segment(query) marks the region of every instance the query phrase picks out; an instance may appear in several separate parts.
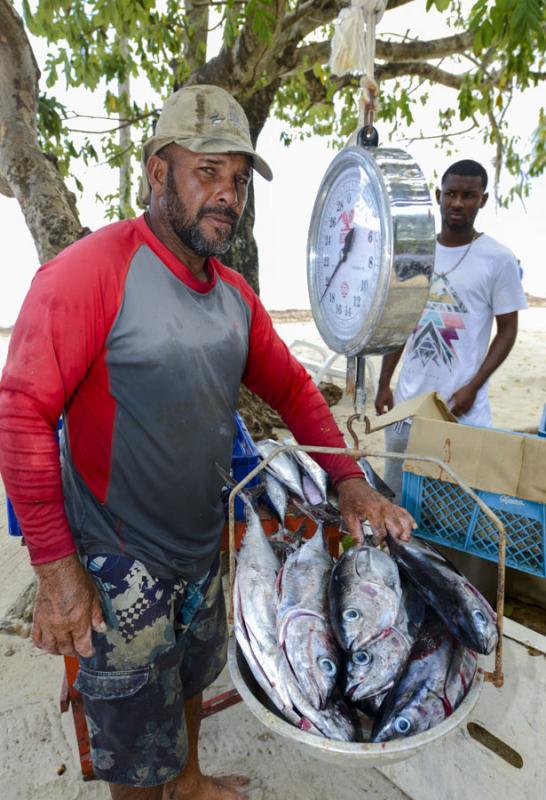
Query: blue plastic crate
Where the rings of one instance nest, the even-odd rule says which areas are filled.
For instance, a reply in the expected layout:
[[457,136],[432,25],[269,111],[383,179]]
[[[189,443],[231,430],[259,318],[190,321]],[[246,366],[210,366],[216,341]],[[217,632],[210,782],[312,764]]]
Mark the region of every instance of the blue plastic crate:
[[[498,558],[498,531],[473,500],[457,485],[403,471],[402,505],[414,516],[418,526],[415,535],[431,542],[440,544],[496,562]],[[505,495],[476,490],[477,495],[491,508],[505,526],[506,534],[506,565],[515,569],[542,577],[546,577],[546,505]]]
[[18,537],[22,536],[22,532],[12,504],[8,496],[6,499],[7,513],[8,531],[9,535]]
[[[235,412],[235,416],[236,434],[234,440],[232,455],[232,463],[231,468],[232,476],[237,483],[243,479],[246,475],[260,463],[261,458],[252,438],[238,412]],[[244,501],[236,496],[234,510],[236,520],[245,520],[245,510]],[[249,481],[245,488],[251,488],[260,485],[261,481],[260,475],[257,475]]]

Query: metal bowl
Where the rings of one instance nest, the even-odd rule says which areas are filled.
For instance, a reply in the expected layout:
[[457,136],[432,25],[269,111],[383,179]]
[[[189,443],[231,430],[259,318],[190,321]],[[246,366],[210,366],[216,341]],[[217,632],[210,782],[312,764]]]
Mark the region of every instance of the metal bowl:
[[322,760],[351,767],[384,766],[405,760],[417,754],[424,748],[457,729],[467,718],[478,700],[483,684],[483,671],[479,669],[468,693],[460,705],[452,715],[432,729],[405,739],[399,739],[384,743],[350,743],[334,741],[300,730],[285,720],[269,701],[255,680],[233,634],[228,645],[228,665],[233,683],[248,708],[261,723],[272,732],[289,740],[292,744],[308,754]]

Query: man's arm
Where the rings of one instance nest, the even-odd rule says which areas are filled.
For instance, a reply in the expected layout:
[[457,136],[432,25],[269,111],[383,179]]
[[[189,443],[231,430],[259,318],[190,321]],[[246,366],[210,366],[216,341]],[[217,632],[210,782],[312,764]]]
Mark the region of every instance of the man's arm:
[[475,401],[477,393],[494,371],[504,362],[511,350],[516,340],[518,327],[518,312],[514,311],[506,314],[500,314],[496,316],[496,334],[491,343],[485,358],[474,377],[465,385],[459,388],[449,399],[451,411],[456,416],[460,416],[469,412]]
[[402,347],[383,357],[377,392],[375,400],[375,408],[378,415],[384,414],[392,409],[394,404],[393,392],[390,387],[391,380],[397,365],[399,362],[404,350],[404,345]]
[[68,405],[103,349],[106,336],[119,304],[120,278],[102,250],[97,258],[95,243],[88,239],[74,244],[36,274],[15,326],[0,387],[0,471],[21,526],[38,581],[32,637],[36,645],[52,653],[91,655],[91,628],[101,631],[103,623],[97,591],[75,554],[75,546],[65,512],[56,429],[59,416]]

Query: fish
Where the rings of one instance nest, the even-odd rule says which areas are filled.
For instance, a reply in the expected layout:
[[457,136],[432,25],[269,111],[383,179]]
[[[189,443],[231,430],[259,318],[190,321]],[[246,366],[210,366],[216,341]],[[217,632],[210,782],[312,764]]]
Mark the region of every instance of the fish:
[[434,609],[454,636],[465,646],[481,654],[490,654],[496,646],[498,639],[497,618],[495,612],[487,601],[480,593],[457,568],[436,550],[423,542],[404,543],[387,533],[387,541],[390,553],[407,579],[412,583],[428,605]]
[[291,721],[298,725],[300,717],[293,712],[291,700],[280,677],[284,656],[279,646],[276,625],[276,591],[275,586],[280,563],[268,542],[257,514],[248,500],[242,495],[246,503],[246,530],[238,556],[233,594],[234,610],[234,630],[237,641],[257,682],[277,708]]
[[403,587],[399,611],[393,627],[384,631],[379,637],[371,642],[363,649],[352,652],[346,663],[345,685],[344,694],[353,702],[384,693],[394,685],[404,668],[425,616],[426,605],[414,588],[406,583]]
[[333,562],[325,543],[322,526],[319,525],[315,534],[287,558],[277,578],[277,629],[279,645],[283,650],[300,689],[307,702],[315,709],[325,709],[336,685],[341,663],[341,655],[333,634],[329,619],[328,584]]
[[284,523],[288,502],[288,493],[284,484],[279,480],[271,472],[266,469],[264,473],[265,492],[268,500],[279,518],[281,524]]
[[356,737],[356,731],[353,721],[345,703],[340,699],[331,699],[324,708],[317,709],[308,702],[300,687],[290,666],[286,660],[281,664],[281,679],[289,694],[295,710],[300,716],[298,727],[303,730],[338,741],[354,741]]
[[393,627],[398,615],[402,591],[398,569],[395,563],[386,552],[374,547],[363,545],[348,549],[334,565],[331,575],[329,589],[330,616],[334,633],[339,644],[347,652],[356,652],[364,649],[368,643],[377,638],[385,631]]
[[[313,458],[307,451],[295,450],[289,453],[299,465],[302,476],[302,482],[307,501],[314,505],[327,502],[328,482],[328,476],[326,472]],[[297,444],[293,438],[286,438],[283,443],[291,445]]]
[[313,709],[301,691],[283,650],[279,647],[276,628],[275,585],[280,564],[268,542],[259,519],[250,502],[245,497],[247,523],[245,535],[238,556],[234,587],[234,629],[237,642],[255,679],[271,702],[289,722],[303,730],[343,741],[352,741],[354,736],[353,723],[343,704],[330,702],[324,709]]
[[[298,465],[288,452],[280,452],[266,465],[266,471],[271,473],[293,493],[300,499],[305,501],[305,497]],[[256,443],[256,447],[263,460],[281,445],[270,438]]]
[[381,706],[372,731],[372,742],[384,742],[417,734],[435,726],[452,714],[470,689],[477,667],[477,657],[475,652],[463,646],[448,630],[436,614],[429,610],[402,676],[388,694]]
[[302,481],[302,485],[305,497],[308,503],[314,506],[318,505],[324,502],[322,494],[314,482],[308,474],[302,473],[301,477]]
[[[388,689],[387,691],[368,697],[362,699],[354,702],[355,707],[372,720],[376,718],[378,715],[383,702],[388,694]],[[371,737],[371,730],[370,735]]]
[[362,458],[357,461],[358,464],[363,472],[366,479],[370,486],[391,501],[395,497],[395,493],[375,471],[366,459]]
[[288,556],[295,552],[303,544],[304,540],[303,536],[307,525],[306,520],[303,520],[299,527],[295,531],[291,531],[285,528],[281,528],[277,531],[267,537],[270,545],[282,564],[287,560]]

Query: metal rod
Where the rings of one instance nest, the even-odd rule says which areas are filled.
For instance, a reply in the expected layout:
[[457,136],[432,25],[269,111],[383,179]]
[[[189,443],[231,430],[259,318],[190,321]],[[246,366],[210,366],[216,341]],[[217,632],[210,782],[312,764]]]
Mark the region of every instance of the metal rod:
[[435,464],[450,475],[457,484],[469,495],[498,530],[499,538],[497,581],[497,614],[498,640],[495,657],[495,669],[493,673],[485,672],[485,679],[499,688],[503,685],[504,679],[502,669],[503,647],[503,622],[504,606],[506,537],[504,525],[489,507],[459,475],[446,463],[435,457],[409,453],[398,453],[367,448],[338,448],[304,445],[283,444],[273,450],[231,490],[228,503],[229,519],[229,599],[230,619],[233,620],[233,583],[235,572],[235,528],[234,507],[235,497],[250,480],[260,473],[275,456],[283,452],[300,450],[306,452],[342,455],[349,456],[354,459],[373,457],[420,461]]

